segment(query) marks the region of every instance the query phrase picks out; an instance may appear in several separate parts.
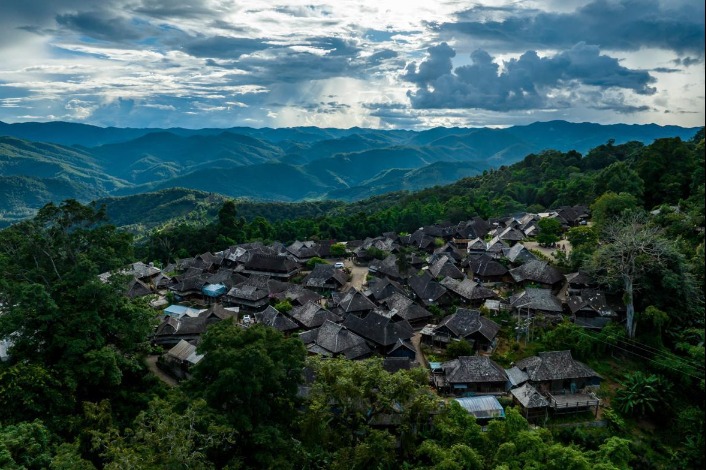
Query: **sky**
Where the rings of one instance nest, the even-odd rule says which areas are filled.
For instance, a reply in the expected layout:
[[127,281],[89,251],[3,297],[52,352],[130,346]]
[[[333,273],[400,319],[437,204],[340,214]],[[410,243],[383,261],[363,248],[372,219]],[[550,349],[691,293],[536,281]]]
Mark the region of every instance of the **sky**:
[[553,0],[541,1],[375,0],[289,1],[237,0],[0,0],[0,122],[17,122],[58,120],[117,127],[291,127],[298,126],[424,129],[438,126],[499,127],[558,119],[579,122],[704,126],[704,0]]

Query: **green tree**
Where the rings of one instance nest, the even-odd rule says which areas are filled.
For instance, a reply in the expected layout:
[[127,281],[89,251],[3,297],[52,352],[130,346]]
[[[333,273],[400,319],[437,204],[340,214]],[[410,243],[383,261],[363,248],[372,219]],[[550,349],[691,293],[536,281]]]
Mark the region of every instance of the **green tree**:
[[561,223],[556,218],[542,218],[537,223],[539,230],[537,237],[538,243],[545,246],[550,245],[559,241],[562,233]]
[[654,414],[659,406],[664,405],[664,397],[668,395],[669,387],[665,380],[656,375],[650,374],[645,374],[639,371],[627,375],[622,383],[622,386],[616,393],[614,402],[617,409],[622,413],[629,416],[636,416],[641,417],[650,414]]
[[470,343],[464,340],[459,341],[453,341],[448,344],[446,351],[447,356],[451,358],[457,358],[461,356],[468,356],[473,354],[473,349]]
[[618,283],[622,285],[627,318],[626,325],[627,333],[630,338],[635,337],[635,315],[634,296],[636,287],[644,281],[643,276],[648,270],[653,270],[659,267],[666,268],[666,261],[670,256],[679,256],[668,241],[661,236],[661,231],[658,227],[650,226],[638,215],[634,214],[614,221],[606,226],[602,238],[603,243],[600,248],[596,250],[589,266],[589,270],[593,272],[601,282],[608,284]]
[[599,229],[611,221],[623,216],[627,212],[636,210],[639,206],[638,200],[632,195],[628,193],[616,193],[608,191],[597,198],[591,206],[592,215],[592,219],[594,223]]
[[248,452],[243,456],[252,465],[271,466],[277,457],[285,458],[290,451],[290,443],[287,438],[295,416],[298,386],[302,381],[305,352],[304,344],[297,338],[286,338],[277,330],[258,324],[245,330],[231,321],[222,321],[210,327],[203,336],[197,352],[206,355],[193,370],[193,378],[186,383],[186,389],[195,396],[204,398],[211,408],[218,411],[236,431],[238,440],[242,443],[242,452]]

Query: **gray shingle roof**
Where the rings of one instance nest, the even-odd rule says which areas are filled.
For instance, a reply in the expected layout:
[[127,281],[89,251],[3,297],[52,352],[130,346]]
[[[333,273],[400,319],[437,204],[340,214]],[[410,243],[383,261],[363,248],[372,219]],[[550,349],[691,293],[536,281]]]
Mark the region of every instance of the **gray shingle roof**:
[[542,311],[550,313],[561,313],[563,310],[561,301],[557,297],[553,295],[550,289],[530,288],[526,288],[524,291],[510,298],[510,305],[515,308],[526,308],[537,311]]
[[329,264],[317,264],[312,271],[302,280],[302,284],[306,287],[319,288],[325,287],[327,285],[332,285],[343,286],[347,281],[347,274],[342,270],[337,268],[333,265]]
[[475,274],[481,277],[490,277],[503,276],[509,272],[506,267],[488,255],[482,255],[480,256],[476,256],[469,259],[469,269]]
[[316,302],[310,301],[301,306],[295,307],[289,312],[289,315],[307,328],[316,328],[322,325],[326,321],[339,322],[343,319],[337,315],[324,308]]
[[388,317],[379,314],[375,312],[371,312],[363,318],[356,317],[355,315],[350,315],[344,320],[343,325],[357,334],[381,346],[390,346],[395,344],[399,339],[406,340],[410,339],[414,334],[412,326],[405,320],[394,322]]
[[462,356],[457,359],[443,363],[441,366],[445,373],[446,380],[449,384],[462,383],[507,382],[507,376],[503,368],[486,356]]
[[431,318],[433,314],[407,297],[399,293],[394,293],[383,301],[383,303],[390,311],[395,313],[399,316],[410,322],[414,322],[422,319]]
[[570,350],[561,351],[541,352],[538,355],[523,359],[517,362],[515,366],[527,373],[531,381],[535,382],[581,378],[600,377],[598,374],[586,365],[573,359]]
[[478,332],[489,341],[493,340],[500,329],[499,325],[491,320],[482,316],[479,311],[460,308],[459,307],[455,313],[444,318],[435,329],[436,331],[442,327],[448,328],[457,338],[464,338],[474,333]]
[[340,354],[355,347],[358,353],[362,346],[368,349],[365,339],[351,331],[345,327],[327,320],[317,330],[315,342],[318,346],[334,354]]
[[526,263],[516,268],[509,271],[515,282],[521,282],[528,281],[552,285],[561,282],[565,279],[563,274],[558,270],[545,261],[534,260],[526,262]]
[[549,404],[547,400],[533,387],[528,383],[526,383],[521,386],[510,391],[510,392],[522,405],[525,409],[542,408],[547,407]]
[[294,330],[300,328],[297,324],[285,316],[272,306],[268,306],[264,311],[255,313],[254,316],[257,322],[276,329],[283,332]]

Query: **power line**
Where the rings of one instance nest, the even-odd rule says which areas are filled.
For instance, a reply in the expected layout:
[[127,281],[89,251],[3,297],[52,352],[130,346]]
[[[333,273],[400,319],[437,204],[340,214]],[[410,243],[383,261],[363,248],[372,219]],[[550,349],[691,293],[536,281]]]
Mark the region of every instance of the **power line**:
[[591,335],[587,333],[582,331],[578,331],[579,334],[586,336],[592,339],[603,343],[613,347],[617,348],[630,354],[650,362],[657,364],[661,367],[663,367],[674,371],[690,377],[696,380],[704,380],[703,377],[693,375],[683,371],[658,362],[653,359],[646,357],[624,348],[615,344],[612,344]]
[[628,339],[617,336],[612,336],[608,335],[607,338],[620,342],[629,347],[640,349],[646,353],[655,355],[660,354],[668,357],[669,359],[677,361],[694,368],[704,371],[706,371],[706,369],[701,363],[694,360],[693,363],[691,359],[679,356],[668,350],[663,350],[649,346],[634,340],[634,343],[630,343]]

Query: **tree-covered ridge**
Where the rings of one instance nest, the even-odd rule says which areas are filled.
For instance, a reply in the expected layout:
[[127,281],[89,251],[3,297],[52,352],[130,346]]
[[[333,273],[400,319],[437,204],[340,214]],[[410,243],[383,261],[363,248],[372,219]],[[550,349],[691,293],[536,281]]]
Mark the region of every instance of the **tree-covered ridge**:
[[[566,205],[597,203],[600,215],[603,198],[611,198],[611,207],[616,207],[617,199],[627,202],[628,206],[652,210],[658,204],[675,205],[690,198],[696,202],[703,178],[703,151],[699,143],[703,139],[701,131],[688,143],[677,139],[661,139],[648,146],[635,141],[616,146],[612,141],[590,150],[585,157],[577,152],[546,151],[540,154],[531,154],[516,164],[486,171],[481,175],[461,180],[451,185],[431,188],[412,193],[394,193],[351,204],[335,205],[320,215],[296,218],[298,205],[262,206],[292,210],[292,218],[280,219],[275,211],[263,211],[256,218],[242,217],[250,211],[240,211],[240,203],[234,203],[229,210],[236,212],[234,222],[229,225],[218,220],[205,226],[185,223],[152,234],[142,254],[149,259],[165,261],[170,258],[211,250],[224,249],[230,244],[256,240],[275,240],[287,243],[299,239],[321,239],[352,240],[375,236],[385,232],[412,232],[421,226],[439,223],[455,223],[478,216],[485,219],[525,211],[537,212]],[[653,166],[665,165],[667,160],[679,158],[679,163],[653,177],[647,170]]]
[[[131,195],[180,187],[261,201],[358,200],[385,193],[408,190],[412,191],[438,184],[446,184],[500,165],[513,163],[530,153],[546,148],[586,150],[611,138],[623,143],[632,140],[648,143],[667,136],[687,137],[695,131],[679,127],[607,125],[554,121],[504,129],[482,129],[438,128],[421,132],[354,128],[345,130],[310,128],[278,129],[105,129],[66,123],[0,124],[0,167],[3,177],[0,194],[0,225],[7,225],[32,215],[47,202],[57,203],[70,197],[85,202],[101,197]],[[166,218],[185,216],[185,203],[172,205],[165,201]],[[124,225],[151,226],[156,213],[144,220],[134,219]],[[201,210],[197,202],[193,211]]]

